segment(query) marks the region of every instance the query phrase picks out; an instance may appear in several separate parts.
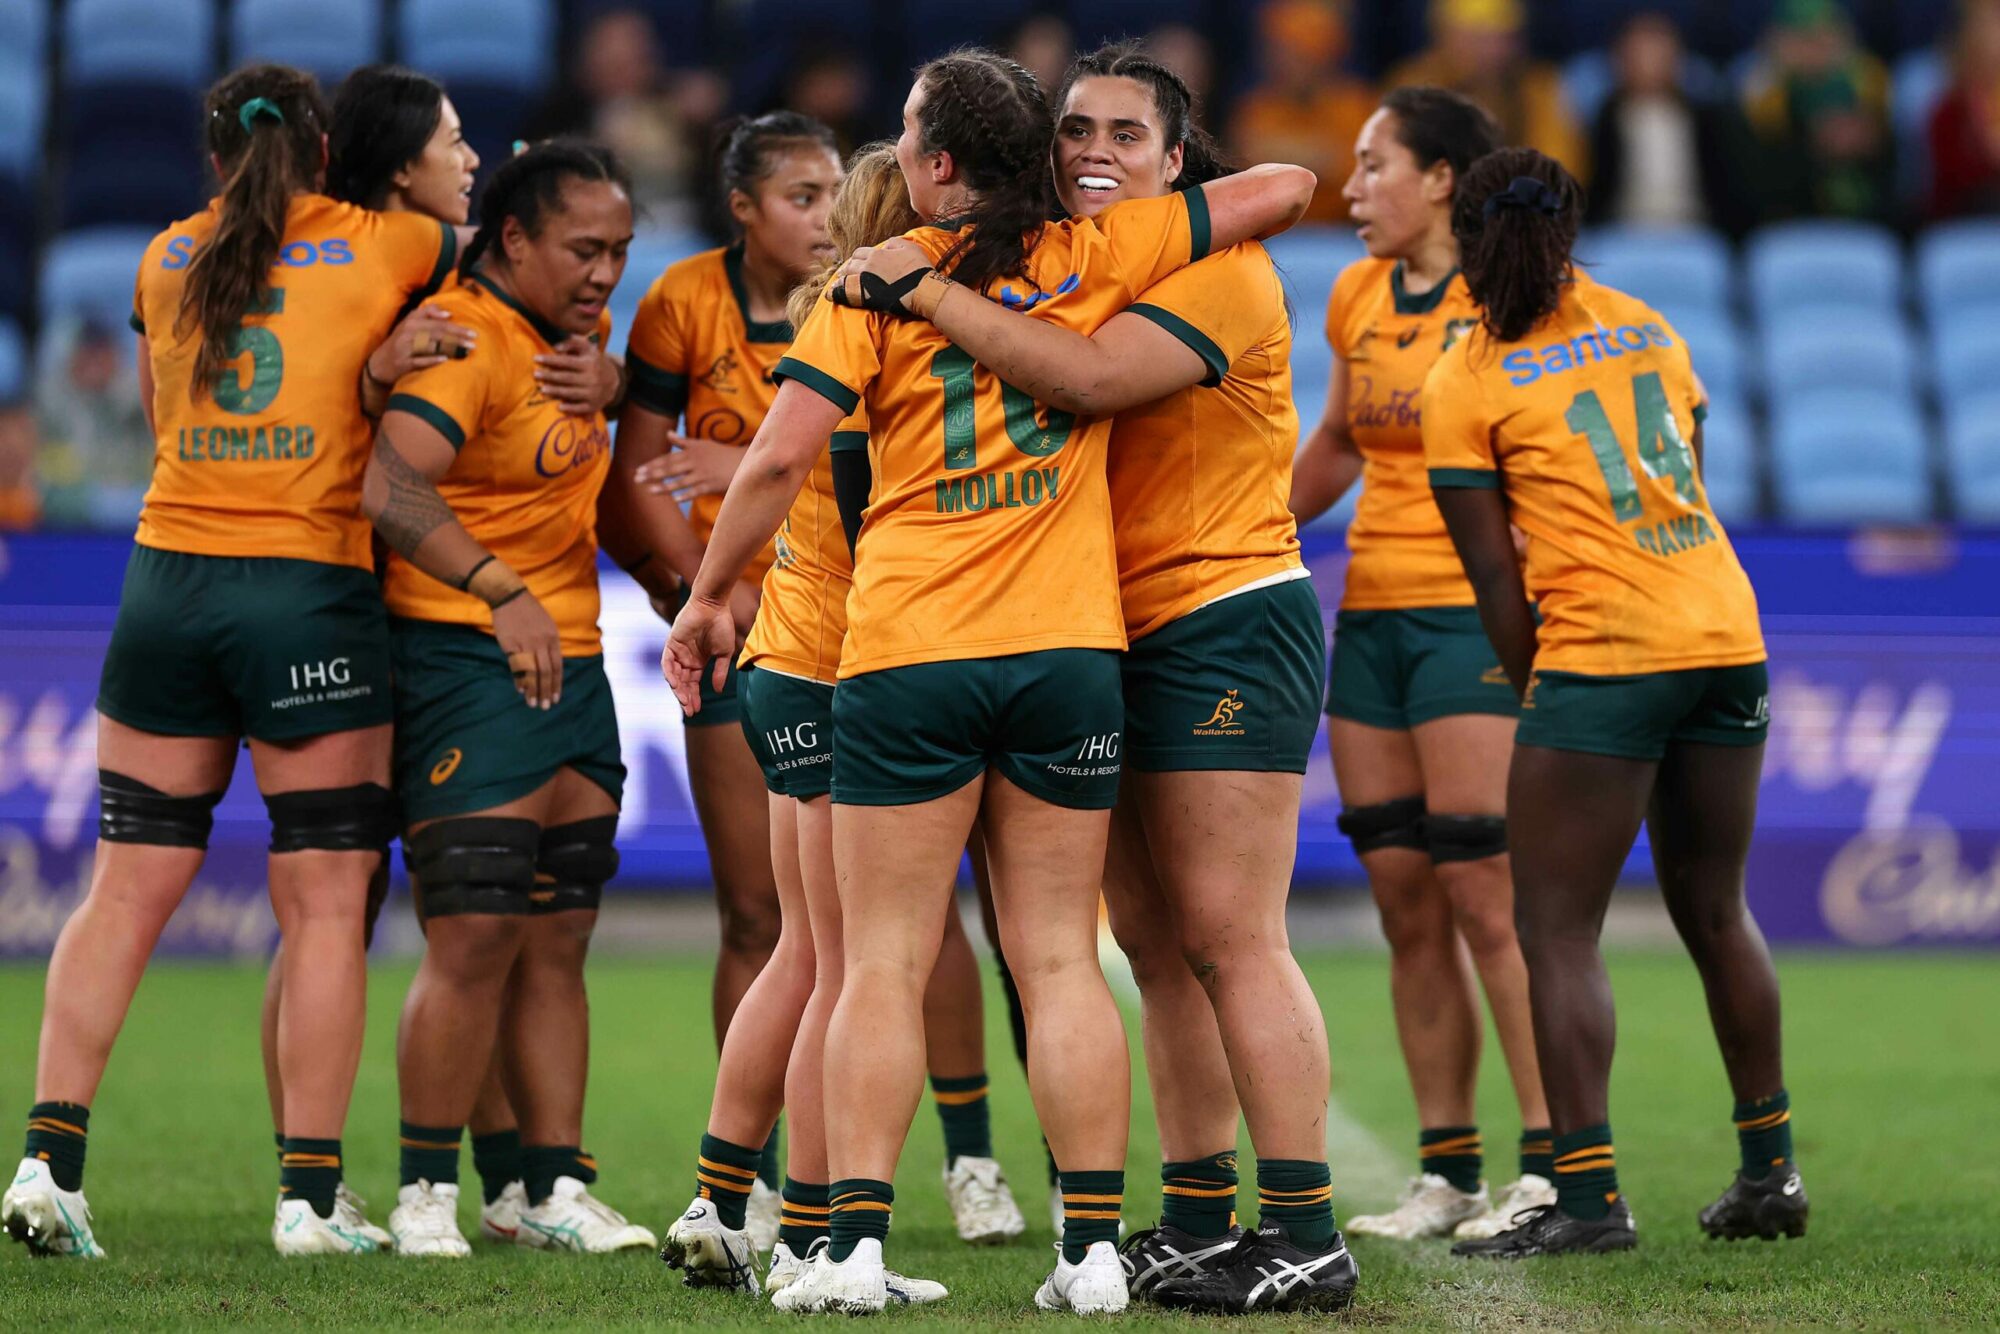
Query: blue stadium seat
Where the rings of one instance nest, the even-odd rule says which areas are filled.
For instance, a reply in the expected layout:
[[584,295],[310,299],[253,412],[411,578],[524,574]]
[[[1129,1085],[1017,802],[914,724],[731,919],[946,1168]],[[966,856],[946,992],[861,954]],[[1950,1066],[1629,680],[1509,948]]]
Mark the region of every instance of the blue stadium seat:
[[1977,325],[1969,323],[1948,335],[1941,332],[1933,338],[1931,363],[1940,403],[1947,416],[1955,411],[1956,405],[2000,389],[2000,312],[1992,321]]
[[475,81],[529,91],[540,88],[551,78],[556,41],[554,5],[548,0],[404,0],[398,13],[397,44],[399,59],[456,87],[459,81]]
[[1960,520],[1987,525],[2000,525],[2000,393],[1990,392],[1976,399],[1966,400],[1948,415],[1945,436],[1947,476],[1950,482],[1953,512]]
[[125,326],[132,311],[135,282],[139,264],[154,232],[139,228],[98,228],[58,236],[45,251],[39,296],[41,319],[46,323],[68,316],[93,319],[115,327]]
[[199,208],[209,184],[201,147],[200,102],[197,89],[153,84],[112,83],[90,89],[88,116],[72,117],[66,144],[67,165],[60,189],[59,213],[62,229],[129,224],[158,228]]
[[1713,393],[1702,429],[1702,478],[1713,511],[1727,526],[1756,519],[1760,506],[1760,453],[1757,435],[1750,415],[1742,399]]
[[1937,328],[1947,324],[1955,313],[1967,307],[2000,307],[2000,222],[1984,219],[1943,224],[1926,230],[1916,245],[1916,274],[1919,297],[1927,319]]
[[1701,228],[1657,228],[1615,226],[1595,229],[1581,240],[1576,250],[1589,273],[1600,282],[1646,301],[1674,321],[1688,310],[1727,311],[1733,298],[1733,261],[1729,246],[1720,234]]
[[1687,345],[1694,367],[1712,396],[1721,399],[1734,399],[1746,395],[1758,380],[1752,341],[1744,337],[1735,320],[1725,312],[1691,309],[1669,318],[1670,325]]
[[235,65],[261,60],[290,64],[311,71],[330,91],[352,68],[375,61],[382,50],[381,11],[376,4],[350,0],[346,3],[331,3],[327,0],[236,0],[230,15],[230,59]]
[[0,406],[8,406],[22,401],[28,397],[30,387],[29,364],[26,342],[19,324],[11,318],[0,317]]
[[1301,225],[1264,243],[1278,268],[1294,313],[1295,345],[1302,345],[1312,336],[1324,341],[1323,333],[1327,303],[1335,279],[1345,267],[1366,255],[1365,249],[1349,228],[1330,225]]
[[1929,192],[1931,176],[1929,129],[1931,114],[1948,86],[1950,74],[1944,54],[1935,48],[1914,50],[1896,61],[1892,71],[1890,117],[1896,148],[1896,166],[1899,188],[1905,199],[1920,200]]
[[1807,305],[1839,305],[1889,312],[1899,311],[1904,296],[1903,259],[1898,239],[1885,227],[1833,220],[1784,223],[1761,231],[1751,238],[1746,253],[1748,285],[1759,320],[1768,321],[1779,312]]
[[195,89],[207,84],[214,63],[216,6],[212,0],[68,0],[63,15],[64,82],[72,87],[131,81]]
[[[43,157],[43,119],[47,86],[41,65],[22,64],[11,70],[0,69],[0,177],[12,177],[22,182],[33,180],[40,171]],[[10,183],[6,188],[30,188]]]
[[48,56],[47,44],[50,12],[49,0],[8,0],[0,6],[0,62],[12,68],[31,65],[39,68],[46,67]]
[[1774,490],[1781,515],[1791,522],[1814,525],[1923,522],[1932,515],[1932,486],[1925,430],[1914,402],[1906,397],[1849,391],[1831,391],[1794,399],[1774,415],[1772,454]]
[[1907,397],[1918,389],[1918,357],[1914,339],[1899,319],[1885,324],[1866,319],[1800,319],[1766,327],[1764,345],[1766,383],[1774,411],[1782,411],[1790,399],[1827,390],[1873,391]]

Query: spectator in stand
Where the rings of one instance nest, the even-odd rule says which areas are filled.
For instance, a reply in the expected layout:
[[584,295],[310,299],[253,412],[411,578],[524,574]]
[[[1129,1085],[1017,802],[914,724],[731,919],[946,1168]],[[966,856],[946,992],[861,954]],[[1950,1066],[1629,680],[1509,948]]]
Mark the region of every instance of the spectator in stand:
[[1051,95],[1061,87],[1075,54],[1074,33],[1067,21],[1059,12],[1037,12],[1023,19],[999,45],[1003,53],[1027,69],[1035,78],[1046,94]]
[[36,433],[33,415],[24,402],[0,403],[0,533],[29,531],[37,527],[41,516],[41,504],[33,474],[36,451]]
[[1563,93],[1559,70],[1528,57],[1525,30],[1526,12],[1521,0],[1433,0],[1429,11],[1433,46],[1392,70],[1387,82],[1391,87],[1412,84],[1444,87],[1476,101],[1497,119],[1508,144],[1532,147],[1560,161],[1579,180],[1587,179],[1587,145]]
[[873,136],[879,124],[872,114],[873,81],[868,67],[850,47],[813,42],[810,48],[799,52],[772,109],[787,109],[807,116],[833,129],[842,159]]
[[1930,116],[1928,130],[1932,177],[1927,213],[1934,220],[2000,212],[2000,0],[1966,0],[1952,49],[1952,82]]
[[43,333],[53,346],[43,362],[48,368],[35,388],[35,413],[41,441],[37,464],[45,520],[50,526],[111,529],[129,528],[136,522],[153,464],[152,434],[146,422],[129,333],[89,320],[59,324]]
[[1624,26],[1613,49],[1617,85],[1601,107],[1593,128],[1590,151],[1595,179],[1586,214],[1592,224],[1708,225],[1740,237],[1754,222],[1755,205],[1738,183],[1747,177],[1747,129],[1738,110],[1726,101],[1690,96],[1682,80],[1683,49],[1679,30],[1669,18],[1657,12],[1640,12]]
[[[1144,37],[1143,44],[1148,55],[1181,79],[1188,89],[1196,117],[1205,117],[1207,108],[1211,106],[1215,84],[1216,56],[1212,41],[1206,33],[1186,24],[1170,23],[1154,29]],[[1061,86],[1060,82],[1047,91],[1052,99]]]
[[1892,141],[1888,113],[1888,77],[1882,65],[1859,47],[1845,11],[1833,0],[1781,0],[1760,56],[1745,80],[1746,109],[1760,145],[1761,161],[1753,177],[1761,187],[1764,219],[1821,216],[1890,222],[1895,208]]
[[566,134],[586,136],[609,145],[631,174],[633,204],[652,222],[692,222],[696,208],[694,197],[706,171],[704,146],[728,99],[728,85],[719,73],[703,69],[665,70],[660,59],[656,32],[650,19],[639,9],[609,9],[592,19],[579,36],[572,71],[528,120],[524,138],[535,140]]
[[1325,0],[1270,0],[1257,14],[1261,81],[1241,98],[1232,117],[1230,143],[1237,160],[1247,162],[1282,161],[1313,169],[1321,183],[1306,218],[1323,222],[1345,222],[1349,207],[1338,186],[1353,173],[1353,143],[1378,102],[1375,90],[1363,80],[1343,72],[1341,65],[1349,52],[1349,5]]

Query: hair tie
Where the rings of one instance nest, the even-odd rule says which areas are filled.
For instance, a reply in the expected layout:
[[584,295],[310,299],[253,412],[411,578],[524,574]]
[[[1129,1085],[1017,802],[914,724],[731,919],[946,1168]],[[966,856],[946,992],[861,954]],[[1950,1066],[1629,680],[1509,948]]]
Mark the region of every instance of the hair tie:
[[285,124],[285,117],[278,105],[269,99],[262,97],[254,97],[243,103],[238,112],[238,119],[245,133],[254,132],[254,123],[259,119],[267,119],[279,125]]
[[1556,191],[1536,178],[1518,175],[1502,190],[1488,197],[1483,206],[1483,218],[1490,221],[1498,212],[1509,209],[1532,210],[1548,217],[1558,216],[1563,210],[1562,199]]

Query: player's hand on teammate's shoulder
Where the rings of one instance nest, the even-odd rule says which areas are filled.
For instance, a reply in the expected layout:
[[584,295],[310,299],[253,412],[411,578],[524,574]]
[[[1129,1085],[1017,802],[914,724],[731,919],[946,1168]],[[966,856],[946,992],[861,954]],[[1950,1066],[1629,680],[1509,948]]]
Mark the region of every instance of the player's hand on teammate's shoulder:
[[447,308],[426,302],[403,318],[369,359],[368,370],[371,377],[383,385],[394,385],[402,376],[469,355],[477,348],[477,330],[454,324]]
[[597,344],[579,335],[572,335],[556,348],[536,356],[534,375],[538,388],[566,414],[587,416],[607,409],[617,400],[624,378],[617,362]]

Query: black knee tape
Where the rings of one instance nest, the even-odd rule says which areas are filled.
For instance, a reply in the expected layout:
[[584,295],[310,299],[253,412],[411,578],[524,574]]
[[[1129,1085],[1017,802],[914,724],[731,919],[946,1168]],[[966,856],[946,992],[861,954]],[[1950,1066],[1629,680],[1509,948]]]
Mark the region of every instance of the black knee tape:
[[384,852],[396,829],[396,802],[389,790],[378,783],[365,783],[341,788],[292,791],[264,796],[272,827],[270,849],[274,854],[311,850]]
[[1477,860],[1505,853],[1507,848],[1505,819],[1501,816],[1464,816],[1428,814],[1424,821],[1424,832],[1432,860],[1437,864]]
[[390,863],[388,847],[384,846],[381,859],[369,882],[364,915],[364,949],[371,947],[375,929],[388,894],[390,885]]
[[1423,851],[1428,847],[1424,834],[1425,801],[1420,795],[1369,806],[1343,809],[1337,820],[1337,829],[1349,837],[1357,854],[1388,848],[1406,848]]
[[213,810],[224,794],[220,791],[192,796],[171,796],[138,780],[109,770],[99,769],[100,807],[99,838],[104,841],[200,849],[206,849],[213,824]]
[[621,862],[614,842],[618,818],[614,814],[542,829],[537,860],[538,879],[531,898],[531,911],[537,914],[599,908],[604,884],[614,877]]
[[424,920],[450,915],[524,915],[529,911],[540,828],[533,820],[483,817],[444,819],[405,839],[406,860],[418,883],[418,908]]

